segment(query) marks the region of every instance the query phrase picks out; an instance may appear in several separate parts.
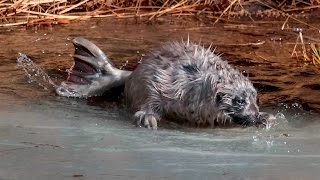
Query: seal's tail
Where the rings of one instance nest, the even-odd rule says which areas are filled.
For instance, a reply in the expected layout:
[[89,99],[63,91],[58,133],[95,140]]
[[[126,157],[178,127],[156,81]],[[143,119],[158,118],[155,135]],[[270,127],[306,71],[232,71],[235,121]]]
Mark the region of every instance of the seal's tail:
[[57,94],[62,96],[75,97],[84,97],[97,96],[101,95],[106,91],[112,88],[117,87],[123,85],[125,80],[131,73],[130,71],[126,71],[117,69],[104,53],[94,44],[88,40],[80,37],[76,37],[72,42],[75,48],[74,59],[74,64],[70,69],[68,74],[68,78],[64,81],[61,84],[56,90]]
[[79,38],[75,38],[72,42],[75,48],[75,52],[73,56],[74,58],[74,65],[70,68],[69,73],[69,77],[68,75],[67,81],[76,83],[77,84],[89,84],[90,82],[90,78],[87,78],[98,73],[102,73],[105,70],[110,73],[114,71],[115,68],[114,68],[112,63],[102,51],[94,44],[87,40],[83,38],[77,37]]

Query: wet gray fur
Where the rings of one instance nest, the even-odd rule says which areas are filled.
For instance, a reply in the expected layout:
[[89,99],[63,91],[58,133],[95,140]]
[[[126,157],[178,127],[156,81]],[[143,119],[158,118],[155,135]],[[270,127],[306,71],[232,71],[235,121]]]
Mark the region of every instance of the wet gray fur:
[[134,71],[128,78],[125,83],[125,93],[126,101],[131,108],[135,111],[135,117],[137,121],[137,125],[153,128],[157,128],[157,121],[164,117],[169,117],[173,120],[185,121],[195,125],[210,124],[213,128],[216,124],[223,125],[236,122],[241,125],[253,125],[257,119],[259,113],[259,109],[256,103],[257,93],[251,82],[237,70],[232,67],[219,56],[214,54],[211,50],[188,41],[186,42],[172,42],[164,44],[161,48],[150,53]]
[[213,127],[216,125],[239,124],[245,126],[254,125],[258,122],[259,108],[256,103],[257,93],[251,82],[237,70],[232,67],[219,56],[213,53],[210,48],[207,49],[201,46],[188,41],[184,42],[172,42],[164,44],[157,50],[152,52],[142,60],[142,62],[133,72],[120,70],[114,67],[111,62],[107,57],[98,47],[88,40],[79,37],[74,39],[73,43],[76,49],[74,57],[76,63],[85,63],[95,69],[95,73],[90,72],[86,72],[85,68],[78,70],[73,67],[70,70],[69,75],[75,75],[80,77],[88,83],[84,84],[73,82],[67,79],[58,87],[56,92],[61,96],[76,97],[87,97],[100,95],[112,88],[118,86],[125,85],[125,98],[129,107],[134,111],[137,125],[155,129],[157,128],[157,122],[164,118],[175,121],[197,125],[208,124]]

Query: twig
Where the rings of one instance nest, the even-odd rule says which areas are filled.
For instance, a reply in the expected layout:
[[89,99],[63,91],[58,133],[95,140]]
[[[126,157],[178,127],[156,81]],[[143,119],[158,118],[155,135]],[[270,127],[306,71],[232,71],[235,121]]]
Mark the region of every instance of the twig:
[[214,24],[218,22],[223,15],[235,4],[238,0],[233,0],[230,4],[221,14],[218,18],[218,19],[215,20]]
[[84,4],[90,0],[86,0],[79,2],[79,3],[72,6],[58,13],[60,15],[70,11],[73,9],[78,7],[82,5],[83,4]]
[[[158,13],[166,6],[169,1],[170,0],[168,0],[163,4],[164,5],[160,7],[162,8],[158,9],[157,13]],[[151,16],[148,21],[150,21],[154,18],[156,14],[155,14]]]

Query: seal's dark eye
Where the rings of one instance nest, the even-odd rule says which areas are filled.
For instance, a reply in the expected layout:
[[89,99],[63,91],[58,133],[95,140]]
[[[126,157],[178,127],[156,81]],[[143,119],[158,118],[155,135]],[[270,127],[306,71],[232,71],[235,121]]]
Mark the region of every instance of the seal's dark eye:
[[236,103],[240,105],[245,105],[246,103],[247,102],[243,99],[238,99],[237,98]]

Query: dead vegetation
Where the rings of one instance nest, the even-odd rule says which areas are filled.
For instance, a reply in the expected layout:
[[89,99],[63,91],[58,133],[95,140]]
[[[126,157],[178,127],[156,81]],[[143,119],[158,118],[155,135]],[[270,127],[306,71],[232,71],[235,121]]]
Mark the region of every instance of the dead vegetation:
[[[221,20],[226,21],[236,17],[240,18],[244,17],[250,20],[255,21],[260,18],[283,19],[283,27],[287,26],[287,21],[292,20],[309,27],[319,29],[302,21],[299,17],[309,13],[317,13],[320,8],[320,0],[0,0],[0,27],[24,25],[25,26],[49,26],[57,24],[64,24],[76,21],[92,18],[105,18],[109,17],[116,18],[134,18],[148,22],[156,19],[162,16],[170,16],[181,17],[186,16],[200,18],[208,18],[213,24]],[[302,31],[298,33],[296,44],[292,52],[292,57],[302,59],[307,63],[311,63],[320,67],[320,47],[316,44],[305,44],[303,38]]]
[[220,21],[222,17],[230,18],[232,16],[247,16],[251,18],[254,16],[286,16],[290,13],[294,12],[311,11],[320,8],[320,0],[232,0],[0,0],[0,16],[1,20],[0,26],[32,25],[55,24],[63,24],[72,21],[93,18],[113,17],[118,18],[141,18],[143,17],[149,21],[164,15],[181,16],[205,16],[213,19],[214,22]]
[[303,63],[312,64],[314,65],[318,68],[320,68],[320,45],[316,43],[305,43],[302,31],[302,29],[298,29],[297,31],[298,34],[297,39],[292,52],[291,57],[295,58],[299,60],[303,60],[305,62]]

